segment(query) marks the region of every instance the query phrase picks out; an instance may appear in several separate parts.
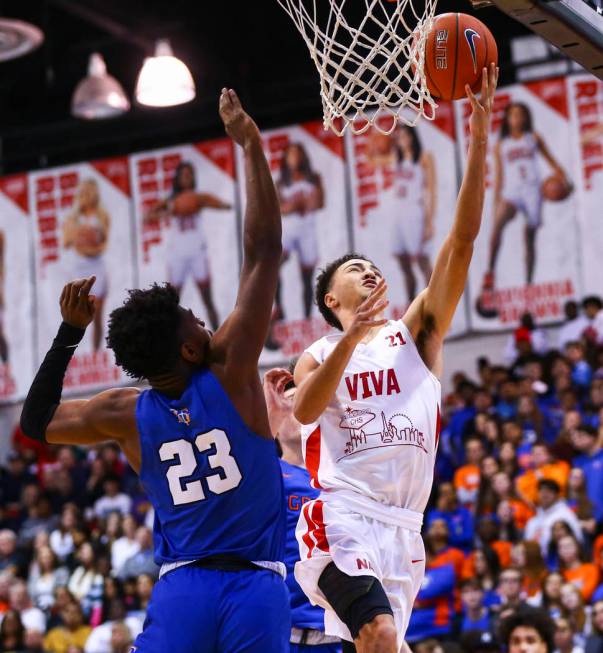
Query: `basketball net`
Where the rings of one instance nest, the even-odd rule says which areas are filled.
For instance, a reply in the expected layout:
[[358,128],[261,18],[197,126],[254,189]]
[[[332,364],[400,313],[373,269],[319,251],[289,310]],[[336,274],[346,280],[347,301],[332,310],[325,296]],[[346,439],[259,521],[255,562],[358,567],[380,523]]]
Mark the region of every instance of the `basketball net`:
[[[277,0],[290,16],[304,39],[319,73],[325,126],[341,137],[348,127],[353,133],[363,133],[372,126],[384,134],[392,133],[400,121],[413,127],[422,116],[434,119],[436,105],[428,90],[424,73],[425,43],[435,13],[437,0],[364,0],[366,10],[358,0]],[[391,125],[379,118],[391,115]]]

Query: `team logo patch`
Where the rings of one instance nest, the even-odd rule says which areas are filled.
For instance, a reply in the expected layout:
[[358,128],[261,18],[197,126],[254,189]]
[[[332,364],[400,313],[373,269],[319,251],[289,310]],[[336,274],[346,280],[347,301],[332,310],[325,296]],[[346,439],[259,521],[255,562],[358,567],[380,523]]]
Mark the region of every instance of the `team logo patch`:
[[474,72],[477,72],[477,60],[476,51],[475,38],[481,38],[478,32],[470,28],[465,28],[464,33],[465,37],[470,49],[474,68]]
[[134,653],[138,650],[136,646],[133,646],[130,648],[128,653]]
[[184,408],[179,410],[174,409],[170,409],[171,413],[175,415],[178,421],[178,423],[182,423],[188,426],[190,425],[190,414],[188,408]]

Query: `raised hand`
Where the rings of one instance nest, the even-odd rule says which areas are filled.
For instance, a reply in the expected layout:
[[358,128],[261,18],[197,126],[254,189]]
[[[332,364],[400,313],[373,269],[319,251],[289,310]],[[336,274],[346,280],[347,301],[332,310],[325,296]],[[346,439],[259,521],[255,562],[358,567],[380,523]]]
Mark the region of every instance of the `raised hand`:
[[385,318],[377,318],[387,307],[389,302],[385,297],[387,286],[385,280],[381,278],[368,296],[358,307],[353,321],[345,334],[358,344],[364,338],[372,328],[383,326],[389,321]]
[[479,101],[467,84],[465,90],[473,109],[470,121],[470,130],[472,137],[479,139],[481,141],[487,141],[489,133],[491,116],[496,88],[498,80],[499,70],[493,63],[488,69],[484,67],[482,73],[482,80],[480,100]]
[[219,105],[219,112],[227,133],[237,144],[244,146],[249,142],[260,138],[259,129],[253,120],[244,110],[237,95],[234,90],[223,88],[221,93]]
[[90,295],[90,291],[97,277],[93,276],[83,279],[78,279],[70,282],[65,285],[62,291],[60,299],[60,304],[61,314],[64,322],[78,328],[84,329],[93,321],[95,313],[95,297]]
[[264,397],[265,397],[269,420],[273,435],[277,436],[280,426],[284,420],[292,416],[294,399],[292,395],[287,397],[285,395],[285,387],[289,382],[293,380],[293,376],[288,370],[281,368],[275,368],[270,370],[264,375],[263,384]]

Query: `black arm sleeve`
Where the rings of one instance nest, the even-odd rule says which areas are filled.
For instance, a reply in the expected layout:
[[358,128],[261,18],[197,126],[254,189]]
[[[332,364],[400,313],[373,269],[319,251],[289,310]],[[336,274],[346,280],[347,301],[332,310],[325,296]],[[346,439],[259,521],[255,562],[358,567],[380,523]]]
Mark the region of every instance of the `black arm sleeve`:
[[66,370],[78,344],[84,336],[85,330],[63,322],[33,381],[23,406],[20,421],[21,428],[25,435],[33,439],[44,441],[46,430],[60,402]]

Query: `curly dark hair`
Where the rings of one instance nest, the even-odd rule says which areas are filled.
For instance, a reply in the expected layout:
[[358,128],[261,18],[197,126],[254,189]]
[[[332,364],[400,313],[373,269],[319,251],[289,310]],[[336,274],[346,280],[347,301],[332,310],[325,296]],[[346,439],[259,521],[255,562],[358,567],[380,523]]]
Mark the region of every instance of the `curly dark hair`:
[[116,362],[128,376],[137,379],[147,379],[171,371],[179,359],[181,342],[178,334],[182,316],[179,304],[179,296],[175,288],[169,284],[152,284],[148,290],[134,289],[128,291],[128,297],[122,305],[111,312],[108,324],[107,346],[114,351]]
[[324,299],[331,287],[332,278],[339,267],[348,261],[354,259],[359,259],[371,262],[368,258],[363,255],[356,253],[349,253],[329,263],[325,268],[320,271],[316,281],[315,296],[315,300],[320,312],[327,323],[342,332],[343,328],[340,322],[330,308],[326,306]]
[[547,648],[547,653],[551,653],[554,649],[554,632],[555,628],[554,623],[548,613],[544,610],[536,608],[523,607],[516,610],[513,613],[501,620],[498,631],[500,641],[508,647],[513,631],[519,627],[527,627],[535,629],[545,643]]

